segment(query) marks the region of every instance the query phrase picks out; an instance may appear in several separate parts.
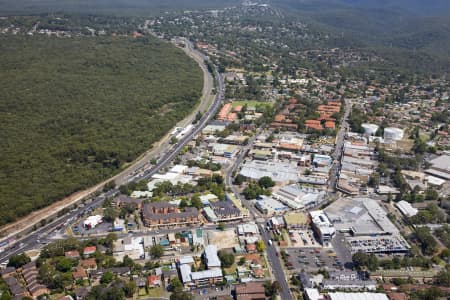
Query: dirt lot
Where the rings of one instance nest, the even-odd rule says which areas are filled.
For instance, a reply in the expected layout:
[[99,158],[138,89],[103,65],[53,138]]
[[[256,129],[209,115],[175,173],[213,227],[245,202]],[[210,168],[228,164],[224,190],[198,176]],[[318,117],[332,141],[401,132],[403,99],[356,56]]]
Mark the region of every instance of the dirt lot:
[[218,231],[209,231],[207,235],[208,235],[208,243],[216,245],[218,249],[231,248],[238,245],[238,240],[235,231],[231,229],[232,230]]

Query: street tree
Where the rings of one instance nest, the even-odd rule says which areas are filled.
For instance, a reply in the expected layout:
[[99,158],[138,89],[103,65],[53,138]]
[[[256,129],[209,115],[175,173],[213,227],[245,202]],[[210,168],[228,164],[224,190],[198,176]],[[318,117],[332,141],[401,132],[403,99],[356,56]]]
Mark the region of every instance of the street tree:
[[155,245],[150,248],[150,253],[151,257],[156,258],[161,258],[164,254],[164,250],[163,246],[159,245]]

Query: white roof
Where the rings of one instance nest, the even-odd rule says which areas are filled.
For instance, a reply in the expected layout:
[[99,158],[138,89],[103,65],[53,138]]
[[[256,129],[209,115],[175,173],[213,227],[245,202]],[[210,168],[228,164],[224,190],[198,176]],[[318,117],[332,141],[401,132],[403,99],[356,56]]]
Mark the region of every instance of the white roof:
[[325,213],[321,210],[317,210],[319,211],[311,211],[310,213],[312,221],[312,222],[318,226],[322,227],[323,226],[332,226],[332,225]]
[[427,179],[428,183],[436,186],[440,186],[444,184],[447,181],[443,179],[442,179],[429,175],[427,176],[426,177],[426,181]]
[[180,265],[180,272],[183,284],[184,283],[193,281],[191,279],[191,266],[187,264],[182,264],[184,265]]
[[258,231],[258,227],[255,223],[249,222],[251,223],[239,224],[237,228],[238,229],[238,233],[243,234],[247,233],[256,234],[260,231]]
[[389,300],[386,294],[380,293],[370,293],[366,292],[362,293],[350,293],[340,292],[336,292],[334,293],[329,293],[330,300]]
[[220,277],[222,276],[222,270],[218,268],[214,268],[212,269],[205,270],[203,271],[195,272],[191,273],[191,276],[192,280],[196,280],[209,278]]
[[450,155],[442,155],[438,157],[430,161],[430,162],[433,166],[434,167],[441,170],[445,170],[448,172],[450,172]]
[[188,166],[184,165],[175,165],[175,166],[171,168],[169,172],[174,173],[181,174],[185,172],[188,168]]
[[207,201],[218,199],[219,198],[215,195],[210,193],[211,194],[203,195],[202,195],[199,197],[202,202]]
[[132,198],[150,197],[152,197],[152,195],[153,193],[149,191],[133,191],[131,195]]
[[305,288],[304,290],[306,295],[309,300],[316,300],[323,299],[323,298],[320,294],[318,290],[319,289],[311,288]]
[[410,203],[405,201],[406,200],[402,200],[397,203],[396,204],[397,208],[405,215],[408,217],[411,217],[417,214],[418,213],[418,209],[414,208]]
[[187,264],[194,263],[194,260],[192,256],[182,256],[184,257],[180,257],[179,262],[182,266],[182,264]]
[[220,267],[221,265],[220,259],[219,258],[217,254],[217,246],[215,245],[207,245],[204,250],[206,258],[206,261],[208,268],[213,267]]

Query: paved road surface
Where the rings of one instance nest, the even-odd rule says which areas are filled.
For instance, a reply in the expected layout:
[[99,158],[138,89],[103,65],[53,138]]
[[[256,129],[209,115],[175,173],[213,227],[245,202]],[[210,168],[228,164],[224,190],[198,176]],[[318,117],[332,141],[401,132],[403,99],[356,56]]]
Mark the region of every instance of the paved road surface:
[[249,139],[247,146],[243,147],[243,149],[233,165],[228,169],[226,177],[226,186],[231,188],[232,191],[237,198],[241,200],[242,204],[249,210],[251,218],[257,221],[264,220],[264,223],[260,224],[260,228],[261,236],[266,246],[266,252],[269,263],[271,267],[272,273],[276,281],[278,281],[281,287],[280,296],[282,300],[291,300],[292,298],[287,280],[280,261],[276,254],[277,250],[274,244],[272,245],[269,244],[270,237],[265,228],[265,219],[261,218],[259,211],[237,191],[236,187],[232,183],[232,173],[237,170],[254,142],[258,133]]
[[334,153],[332,155],[334,162],[330,171],[329,186],[329,191],[335,191],[337,183],[338,175],[339,170],[340,172],[341,164],[342,154],[345,136],[349,125],[347,121],[349,115],[351,111],[352,104],[350,100],[346,98],[345,103],[345,111],[341,121],[341,125],[336,138],[336,144]]

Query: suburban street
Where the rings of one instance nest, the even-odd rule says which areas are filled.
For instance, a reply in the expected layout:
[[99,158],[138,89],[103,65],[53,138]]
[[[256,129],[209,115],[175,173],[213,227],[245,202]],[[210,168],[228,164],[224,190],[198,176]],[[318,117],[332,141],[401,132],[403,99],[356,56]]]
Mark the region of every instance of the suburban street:
[[338,133],[336,139],[336,144],[334,153],[332,155],[334,162],[332,166],[330,171],[329,186],[329,191],[335,191],[337,183],[338,175],[339,170],[340,172],[341,164],[341,159],[343,148],[345,135],[348,129],[349,125],[347,121],[349,116],[351,112],[352,103],[349,99],[345,99],[345,111],[343,116],[341,120],[341,125]]
[[266,246],[267,257],[275,280],[279,282],[281,288],[280,295],[281,299],[292,299],[292,297],[288,283],[280,261],[277,255],[276,244],[269,244],[270,237],[265,228],[266,219],[261,218],[260,214],[255,207],[240,194],[236,187],[232,183],[233,180],[232,175],[238,168],[241,164],[255,140],[258,134],[256,132],[249,140],[246,146],[243,147],[239,155],[233,165],[228,170],[226,176],[226,186],[230,188],[234,194],[250,212],[250,217],[261,224],[259,227],[262,239],[263,239]]

